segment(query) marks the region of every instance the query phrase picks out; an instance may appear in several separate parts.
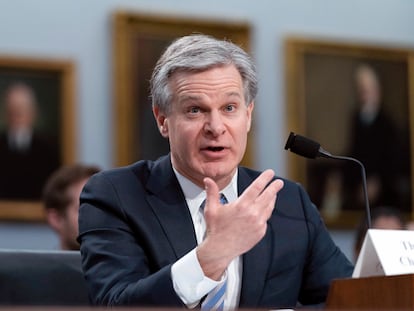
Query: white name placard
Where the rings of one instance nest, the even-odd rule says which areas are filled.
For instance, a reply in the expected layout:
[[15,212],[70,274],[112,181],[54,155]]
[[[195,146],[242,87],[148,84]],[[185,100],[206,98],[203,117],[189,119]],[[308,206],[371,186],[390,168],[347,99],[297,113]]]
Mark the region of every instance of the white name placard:
[[393,275],[414,273],[414,231],[408,230],[391,230],[369,229],[365,237],[363,245],[355,266],[353,274],[353,278],[384,275]]

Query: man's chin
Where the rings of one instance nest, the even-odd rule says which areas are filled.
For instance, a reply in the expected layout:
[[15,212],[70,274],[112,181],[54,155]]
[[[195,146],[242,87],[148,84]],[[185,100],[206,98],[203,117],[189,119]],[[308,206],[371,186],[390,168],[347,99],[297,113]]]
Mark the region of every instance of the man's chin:
[[236,168],[229,169],[227,168],[223,168],[217,167],[217,163],[216,165],[211,165],[214,166],[210,168],[206,168],[204,171],[204,176],[213,179],[216,183],[221,184],[224,180],[226,183],[230,182],[230,181],[234,174]]

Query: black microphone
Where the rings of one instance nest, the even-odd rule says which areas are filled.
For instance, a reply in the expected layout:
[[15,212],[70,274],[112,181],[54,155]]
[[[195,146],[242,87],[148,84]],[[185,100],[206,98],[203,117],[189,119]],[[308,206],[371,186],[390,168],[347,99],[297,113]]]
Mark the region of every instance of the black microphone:
[[291,132],[288,138],[285,146],[285,150],[289,150],[294,153],[307,158],[314,159],[318,157],[322,157],[326,158],[351,161],[360,165],[363,184],[364,195],[367,220],[368,228],[371,228],[371,219],[367,188],[365,167],[360,161],[356,159],[351,157],[339,156],[333,155],[321,147],[320,144],[310,139],[300,135],[295,134]]

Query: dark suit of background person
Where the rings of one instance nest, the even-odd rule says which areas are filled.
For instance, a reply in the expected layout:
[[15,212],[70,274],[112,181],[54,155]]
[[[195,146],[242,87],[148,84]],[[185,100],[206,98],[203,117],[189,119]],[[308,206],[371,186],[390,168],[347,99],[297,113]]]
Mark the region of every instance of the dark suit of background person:
[[[228,59],[249,58],[242,50],[234,45],[199,35],[180,38],[162,56],[152,78],[154,107],[154,112],[161,134],[170,140],[170,154],[155,161],[140,161],[127,167],[101,172],[90,178],[82,193],[79,220],[79,236],[84,272],[94,304],[181,307],[197,307],[207,293],[198,288],[190,288],[198,293],[195,300],[185,302],[184,291],[178,283],[179,277],[192,278],[195,265],[181,265],[183,274],[177,276],[176,271],[185,260],[194,253],[203,276],[215,281],[230,280],[233,271],[228,269],[239,258],[243,268],[234,274],[241,276],[239,296],[236,304],[224,308],[240,307],[271,308],[296,306],[298,301],[302,304],[317,304],[325,302],[331,279],[349,277],[354,268],[332,241],[316,209],[301,186],[287,180],[277,180],[269,169],[262,173],[238,166],[245,149],[256,90],[254,77],[246,78]],[[192,189],[198,188],[202,195],[204,186],[207,197],[204,213],[207,228],[205,237],[201,242],[187,201],[191,196],[184,196],[194,176]],[[172,71],[162,69],[170,60],[187,62],[187,66],[200,66],[211,51],[227,56],[195,71]],[[167,74],[173,99],[166,113],[161,104],[169,103],[170,95],[163,99],[155,86],[161,84],[160,71]],[[237,186],[235,197],[224,206],[219,203],[219,189],[225,193],[229,185]],[[237,290],[226,292],[230,302],[232,296]],[[187,128],[197,129],[201,121],[201,128],[195,134]],[[254,73],[254,66],[247,65],[248,69]],[[234,151],[238,156],[229,155],[229,150]],[[185,174],[188,179],[187,184],[182,180]],[[223,256],[226,266],[221,270]],[[235,130],[240,131],[235,135],[229,136]],[[246,84],[251,88],[246,94]],[[222,246],[236,249],[230,251]]]
[[48,177],[59,165],[59,151],[56,142],[37,132],[34,127],[36,120],[36,100],[33,91],[27,84],[17,83],[12,85],[6,90],[4,98],[4,103],[6,122],[6,127],[0,135],[0,199],[40,200],[43,186]]

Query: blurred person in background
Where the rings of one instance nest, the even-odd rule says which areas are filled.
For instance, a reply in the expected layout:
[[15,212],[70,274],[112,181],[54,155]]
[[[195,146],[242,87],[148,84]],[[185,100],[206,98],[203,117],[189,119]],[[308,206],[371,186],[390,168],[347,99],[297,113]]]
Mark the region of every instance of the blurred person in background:
[[64,166],[53,173],[47,181],[43,193],[43,200],[47,221],[51,227],[59,237],[60,249],[65,250],[79,250],[79,244],[76,240],[78,233],[78,223],[79,201],[80,194],[82,189],[89,177],[101,170],[97,167],[78,164],[73,165]]

